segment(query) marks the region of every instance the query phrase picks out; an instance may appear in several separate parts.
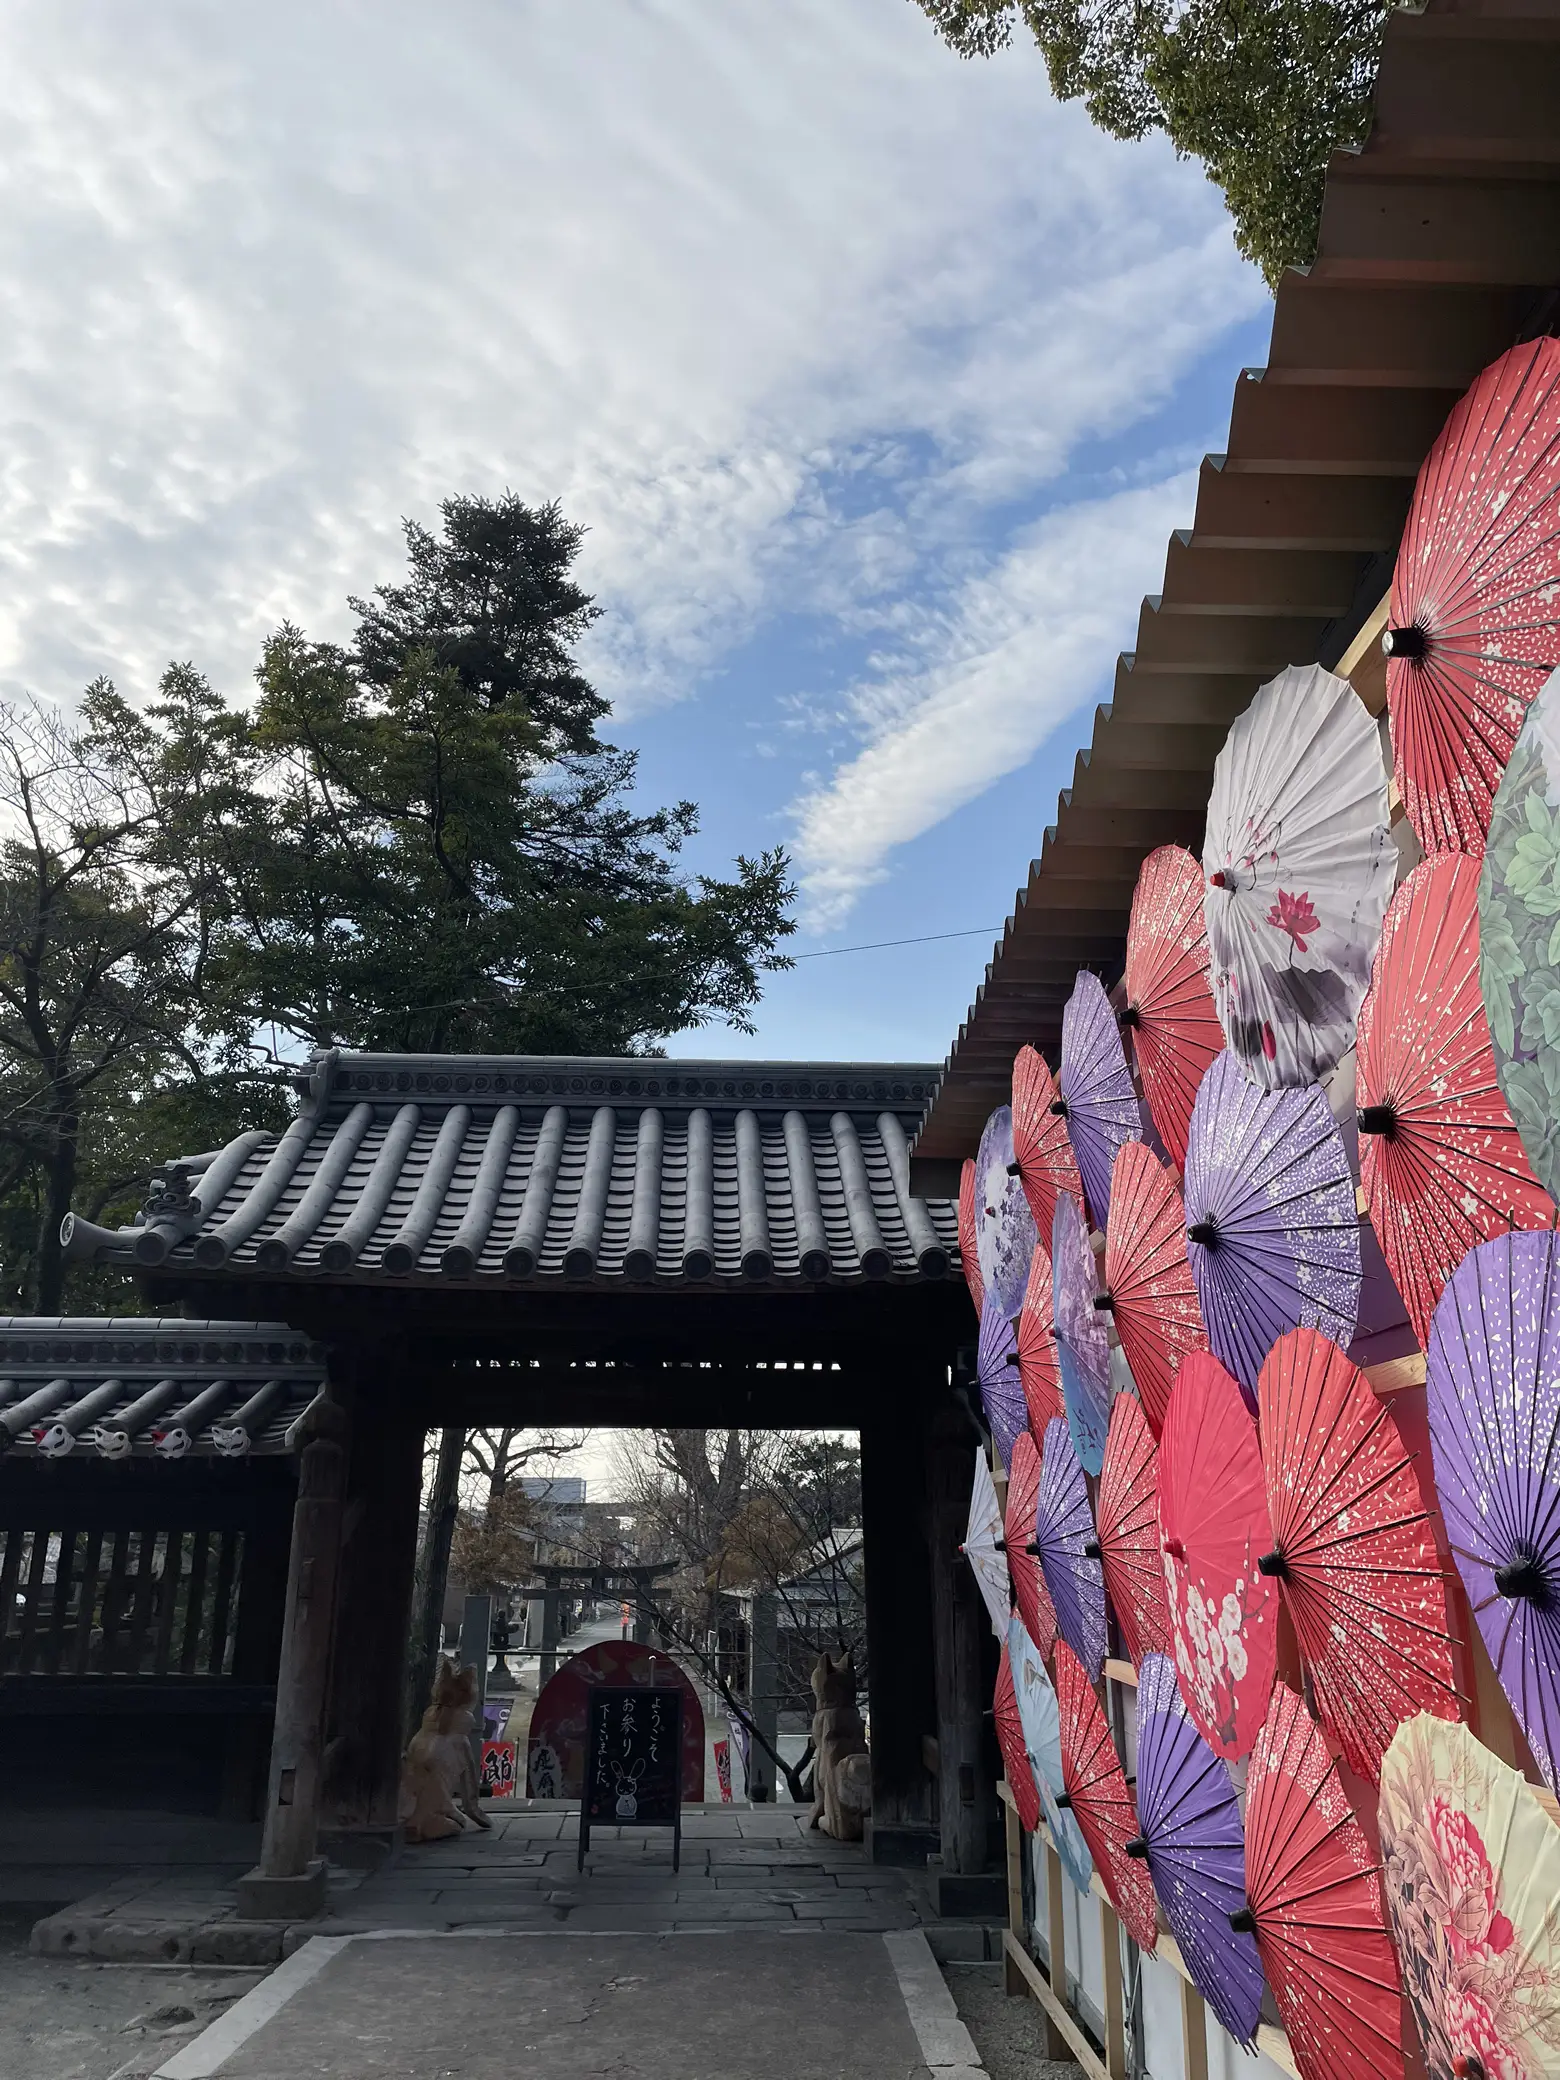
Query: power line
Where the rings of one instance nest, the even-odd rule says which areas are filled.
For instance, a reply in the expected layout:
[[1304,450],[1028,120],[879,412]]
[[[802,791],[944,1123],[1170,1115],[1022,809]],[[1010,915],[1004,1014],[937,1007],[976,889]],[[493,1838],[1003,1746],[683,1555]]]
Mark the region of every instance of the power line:
[[963,930],[877,942],[867,942],[856,945],[824,949],[788,956],[794,962],[857,952],[915,945],[955,939],[970,936],[995,936],[1003,927],[967,928]]

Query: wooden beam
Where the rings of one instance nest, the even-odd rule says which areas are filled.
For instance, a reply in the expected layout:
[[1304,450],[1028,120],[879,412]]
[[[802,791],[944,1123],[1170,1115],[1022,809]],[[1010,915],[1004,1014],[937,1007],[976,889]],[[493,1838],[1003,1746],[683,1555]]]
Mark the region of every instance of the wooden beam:
[[[1003,1939],[1004,1959],[1020,1977],[1065,2048],[1063,2055],[1069,2056],[1077,2063],[1088,2080],[1113,2080],[1112,2074],[1071,2012],[1047,1982],[1039,1967],[1009,1932],[1005,1930]],[[1047,2056],[1058,2055],[1048,2049]]]

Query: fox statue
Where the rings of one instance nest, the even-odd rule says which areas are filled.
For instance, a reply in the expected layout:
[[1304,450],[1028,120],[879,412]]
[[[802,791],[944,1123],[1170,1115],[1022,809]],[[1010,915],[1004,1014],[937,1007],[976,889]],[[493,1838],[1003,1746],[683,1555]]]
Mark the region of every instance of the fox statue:
[[856,1674],[850,1650],[836,1663],[826,1651],[822,1652],[811,1677],[816,1707],[812,1725],[815,1795],[810,1825],[841,1841],[862,1840],[864,1819],[871,1806],[871,1763],[863,1719],[856,1703]]
[[471,1746],[478,1673],[472,1665],[461,1669],[453,1660],[441,1659],[435,1677],[430,1704],[403,1757],[398,1812],[408,1843],[429,1842],[460,1833],[467,1821],[486,1830],[492,1823],[480,1810],[478,1774]]

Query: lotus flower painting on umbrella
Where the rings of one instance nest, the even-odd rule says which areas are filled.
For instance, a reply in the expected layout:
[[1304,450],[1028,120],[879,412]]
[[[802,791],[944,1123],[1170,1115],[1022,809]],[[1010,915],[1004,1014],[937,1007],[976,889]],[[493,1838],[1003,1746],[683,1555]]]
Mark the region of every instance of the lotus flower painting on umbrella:
[[1209,1352],[1189,1355],[1176,1382],[1160,1446],[1159,1498],[1164,1574],[1181,1691],[1199,1731],[1221,1757],[1231,1760],[1249,1752],[1265,1716],[1276,1670],[1277,1589],[1257,1564],[1273,1545],[1257,1436],[1238,1385]]
[[1546,1782],[1560,1791],[1560,1243],[1554,1233],[1502,1235],[1474,1249],[1451,1279],[1436,1311],[1427,1358],[1427,1399],[1438,1496],[1455,1560],[1492,1662]]
[[1147,1417],[1156,1435],[1162,1426],[1175,1373],[1187,1351],[1206,1346],[1207,1338],[1188,1259],[1184,1203],[1173,1177],[1145,1143],[1125,1144],[1117,1157],[1112,1186],[1112,1215],[1106,1237],[1104,1302],[1111,1314]]
[[1013,1600],[1026,1630],[1044,1659],[1049,1659],[1054,1649],[1058,1631],[1056,1615],[1033,1546],[1042,1465],[1040,1448],[1032,1434],[1026,1431],[1016,1442],[1008,1486],[1005,1536]]
[[1106,1588],[1127,1651],[1135,1666],[1149,1653],[1174,1653],[1165,1589],[1160,1541],[1156,1441],[1141,1406],[1130,1394],[1118,1394],[1113,1402],[1098,1495],[1096,1539]]
[[1078,1202],[1065,1193],[1058,1200],[1052,1233],[1054,1327],[1068,1428],[1075,1453],[1087,1473],[1097,1476],[1102,1463],[1112,1395],[1109,1340],[1103,1313],[1094,1306],[1097,1289],[1093,1253]]
[[1021,1186],[1041,1237],[1050,1235],[1058,1194],[1066,1192],[1082,1202],[1083,1190],[1067,1129],[1059,1089],[1046,1062],[1032,1046],[1020,1047],[1014,1063],[1012,1089],[1012,1135]]
[[1328,1073],[1353,1043],[1355,1019],[1395,878],[1397,858],[1388,820],[1387,780],[1377,728],[1348,682],[1316,666],[1288,669],[1266,683],[1232,727],[1215,765],[1204,850],[1205,907],[1214,1000],[1229,1048],[1249,1077],[1266,1089],[1309,1085]]
[[1235,1924],[1254,1933],[1265,1974],[1275,1997],[1302,2080],[1402,2080],[1401,2003],[1394,1952],[1384,1924],[1381,1882],[1365,1834],[1347,1801],[1324,1739],[1294,1692],[1279,1684],[1253,1752],[1246,1790],[1246,1908]]
[[1359,1024],[1358,1077],[1361,1177],[1378,1239],[1421,1346],[1428,1342],[1432,1313],[1446,1282],[1471,1247],[1499,1231],[1550,1225],[1555,1208],[1531,1170],[1501,1091],[1479,984],[1478,863],[1462,854],[1440,854],[1418,866],[1392,900]]
[[1040,1825],[1041,1811],[1039,1793],[1029,1762],[1017,1702],[1008,1641],[1005,1637],[1001,1648],[993,1705],[995,1727],[1004,1767],[1004,1773],[1021,1825],[1026,1832],[1033,1833]]
[[1560,2070],[1560,1834],[1523,1778],[1479,1743],[1466,1727],[1419,1715],[1400,1728],[1385,1756],[1378,1813],[1387,1905],[1408,1998],[1422,2043],[1429,2080],[1552,2074]]
[[1103,1573],[1084,1473],[1069,1445],[1066,1424],[1059,1419],[1050,1424],[1042,1445],[1042,1461],[1034,1528],[1035,1546],[1060,1632],[1096,1683],[1101,1679],[1108,1644]]
[[1090,1212],[1100,1229],[1108,1224],[1112,1170],[1119,1148],[1142,1137],[1142,1108],[1129,1071],[1117,1021],[1098,975],[1081,970],[1063,1014],[1061,1065],[1058,1081],[1064,1116]]
[[1027,1428],[1027,1411],[1020,1375],[1016,1339],[1012,1322],[992,1297],[988,1296],[981,1318],[977,1355],[977,1373],[983,1408],[1005,1472],[1010,1467],[1015,1439]]
[[1019,1616],[1015,1612],[1008,1635],[1009,1662],[1024,1743],[1052,1842],[1071,1883],[1082,1893],[1088,1894],[1094,1863],[1071,1809],[1058,1803],[1066,1794],[1061,1750],[1059,1704],[1041,1656]]
[[1230,1917],[1245,1908],[1244,1838],[1239,1806],[1226,1764],[1209,1749],[1185,1709],[1172,1664],[1157,1652],[1146,1657],[1139,1672],[1136,1793],[1140,1836],[1126,1851],[1145,1860],[1188,1972],[1226,2030],[1241,2044],[1251,2045],[1260,2019],[1263,1975],[1255,1940],[1249,1930],[1232,1928]]
[[974,1455],[974,1474],[967,1528],[961,1551],[969,1563],[991,1618],[993,1631],[999,1639],[1005,1637],[1012,1601],[1003,1520],[984,1451],[977,1450]]
[[1176,1166],[1184,1167],[1192,1107],[1201,1078],[1224,1044],[1209,984],[1209,959],[1204,911],[1204,874],[1197,860],[1181,846],[1167,845],[1150,852],[1140,870],[1130,914],[1124,977],[1126,1004],[1118,1022],[1131,1034],[1133,1051],[1154,1124]]
[[1015,1329],[1020,1378],[1028,1413],[1029,1427],[1036,1440],[1043,1438],[1047,1424],[1063,1412],[1060,1365],[1054,1332],[1053,1268],[1048,1248],[1037,1242],[1023,1305]]
[[1185,1181],[1188,1255],[1211,1348],[1240,1381],[1253,1408],[1260,1366],[1276,1338],[1295,1326],[1314,1327],[1345,1348],[1352,1339],[1359,1301],[1361,1269],[1357,1200],[1347,1153],[1322,1090],[1263,1092],[1250,1084],[1227,1053],[1208,1070],[1194,1110]]
[[958,1233],[961,1271],[978,1317],[983,1308],[984,1286],[979,1263],[977,1210],[977,1169],[974,1160],[966,1158],[962,1164],[958,1205]]
[[1426,852],[1480,852],[1490,823],[1490,805],[1528,706],[1560,659],[1556,494],[1560,473],[1560,340],[1543,338],[1516,346],[1487,368],[1454,409],[1422,465],[1397,558],[1389,606],[1387,690],[1396,773],[1409,819]]
[[1035,1226],[1015,1167],[1012,1114],[1005,1105],[991,1114],[983,1133],[976,1161],[976,1232],[978,1261],[985,1305],[994,1300],[1010,1321],[1021,1307],[1036,1236]]
[[1063,1768],[1067,1799],[1085,1838],[1106,1893],[1132,1939],[1147,1953],[1157,1947],[1157,1922],[1152,1881],[1142,1861],[1127,1855],[1127,1845],[1139,1838],[1136,1807],[1096,1694],[1082,1666],[1064,1640],[1056,1652],[1056,1690],[1060,1707]]
[[1297,1330],[1280,1340],[1262,1369],[1259,1392],[1261,1448],[1274,1544],[1257,1565],[1280,1583],[1321,1718],[1355,1772],[1376,1782],[1383,1753],[1400,1723],[1424,1709],[1454,1719],[1458,1713],[1443,1581],[1436,1546],[1413,1465],[1390,1414],[1345,1354],[1312,1330]]
[[1534,1173],[1551,1195],[1560,1198],[1560,674],[1548,679],[1529,711],[1496,797],[1478,889],[1480,978],[1500,1086]]

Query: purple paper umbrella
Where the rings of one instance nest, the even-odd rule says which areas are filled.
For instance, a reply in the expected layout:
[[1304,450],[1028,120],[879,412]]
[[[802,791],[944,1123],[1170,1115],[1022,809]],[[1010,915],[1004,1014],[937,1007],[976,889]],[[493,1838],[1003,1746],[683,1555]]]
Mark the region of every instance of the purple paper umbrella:
[[1011,1108],[1003,1105],[991,1114],[983,1132],[976,1160],[976,1237],[979,1266],[986,1296],[995,1296],[1006,1316],[1015,1319],[1021,1310],[1037,1237],[1036,1227],[1016,1169]]
[[1143,1137],[1142,1107],[1131,1078],[1117,1020],[1099,977],[1087,970],[1078,972],[1074,990],[1063,1012],[1059,1088],[1071,1144],[1094,1221],[1102,1230],[1107,1222],[1111,1172],[1120,1146]]
[[1213,1352],[1240,1383],[1254,1414],[1260,1366],[1279,1337],[1295,1327],[1312,1327],[1346,1350],[1354,1335],[1361,1283],[1360,1235],[1355,1188],[1344,1144],[1320,1087],[1262,1090],[1248,1080],[1235,1058],[1227,1051],[1215,1059],[1202,1080],[1193,1109],[1185,1175],[1188,1254]]
[[1084,1473],[1070,1445],[1067,1424],[1056,1417],[1045,1428],[1033,1543],[1056,1614],[1058,1628],[1096,1685],[1101,1679],[1107,1648],[1106,1602],[1100,1551]]
[[1148,1654],[1139,1667],[1136,1792],[1140,1833],[1125,1853],[1143,1857],[1190,1976],[1227,2031],[1241,2043],[1250,2046],[1258,2027],[1264,1979],[1254,1935],[1232,1929],[1229,1917],[1246,1907],[1244,1838],[1239,1806],[1227,1767],[1202,1739],[1181,1698],[1174,1664],[1162,1654]]
[[1104,1312],[1094,1306],[1098,1286],[1095,1263],[1081,1209],[1070,1193],[1059,1194],[1052,1226],[1053,1320],[1068,1428],[1074,1450],[1085,1471],[1097,1477],[1102,1469],[1112,1394],[1109,1339]]
[[1552,1231],[1506,1234],[1473,1248],[1453,1275],[1435,1308],[1427,1357],[1428,1412],[1437,1488],[1454,1556],[1494,1667],[1547,1783],[1560,1791],[1560,1245]]
[[1013,1446],[1027,1425],[1027,1406],[1023,1392],[1014,1327],[995,1298],[988,1294],[982,1310],[977,1349],[977,1373],[983,1407],[1005,1471],[1010,1468]]

